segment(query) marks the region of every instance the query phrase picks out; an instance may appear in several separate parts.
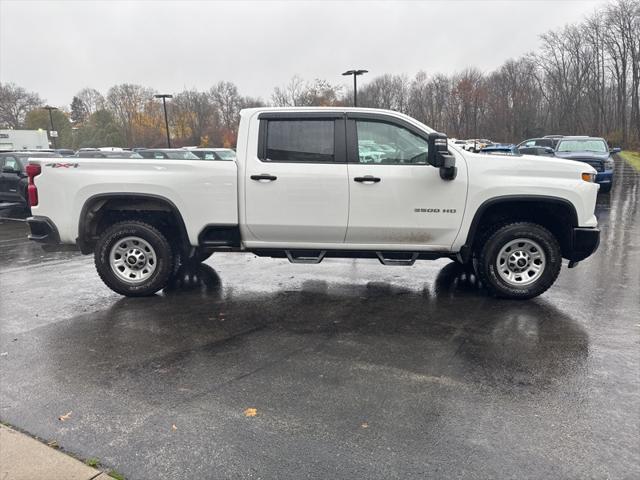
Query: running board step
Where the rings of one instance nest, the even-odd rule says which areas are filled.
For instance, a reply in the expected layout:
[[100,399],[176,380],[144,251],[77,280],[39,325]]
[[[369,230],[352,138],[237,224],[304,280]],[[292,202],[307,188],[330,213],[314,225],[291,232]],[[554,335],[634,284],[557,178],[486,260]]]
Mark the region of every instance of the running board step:
[[199,246],[212,248],[215,247],[231,247],[233,246],[233,242],[229,240],[223,240],[203,240]]
[[383,265],[390,266],[409,266],[413,265],[418,258],[419,254],[418,252],[413,252],[401,253],[397,254],[396,258],[390,257],[389,256],[385,257],[383,252],[378,251],[376,254],[379,260]]
[[[327,252],[325,251],[308,252],[310,254],[306,254],[307,252],[298,252],[286,250],[285,253],[288,259],[291,263],[308,264],[317,264],[321,262],[324,258]],[[317,255],[312,255],[317,252]]]

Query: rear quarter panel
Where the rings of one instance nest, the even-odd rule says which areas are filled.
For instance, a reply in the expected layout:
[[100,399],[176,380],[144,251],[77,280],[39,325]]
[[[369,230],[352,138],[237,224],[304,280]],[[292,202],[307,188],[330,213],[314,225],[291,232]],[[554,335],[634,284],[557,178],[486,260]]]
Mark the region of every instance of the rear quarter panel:
[[125,194],[148,194],[165,198],[175,205],[183,218],[191,244],[197,245],[198,234],[207,224],[238,225],[237,190],[237,168],[235,162],[222,161],[121,159],[73,159],[58,160],[30,159],[30,163],[41,163],[42,173],[35,180],[39,196],[39,205],[32,208],[32,215],[47,216],[57,225],[62,243],[75,243],[78,233],[80,214],[85,203],[93,196],[112,193]]

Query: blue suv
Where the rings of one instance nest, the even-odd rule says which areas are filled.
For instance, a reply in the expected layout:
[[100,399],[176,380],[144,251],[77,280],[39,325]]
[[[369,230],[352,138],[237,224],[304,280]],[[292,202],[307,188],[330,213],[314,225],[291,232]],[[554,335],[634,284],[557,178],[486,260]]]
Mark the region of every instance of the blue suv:
[[613,183],[614,167],[614,162],[611,157],[611,153],[616,153],[621,150],[617,148],[609,150],[608,144],[603,138],[582,136],[571,136],[560,139],[556,147],[555,157],[584,162],[592,166],[597,172],[596,181],[600,186],[600,192],[606,193],[610,192]]

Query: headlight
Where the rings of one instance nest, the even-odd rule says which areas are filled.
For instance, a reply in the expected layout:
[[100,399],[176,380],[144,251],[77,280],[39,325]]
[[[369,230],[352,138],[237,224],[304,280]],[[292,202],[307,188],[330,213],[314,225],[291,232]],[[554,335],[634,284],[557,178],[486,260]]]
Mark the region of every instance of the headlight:
[[605,169],[610,170],[612,170],[614,167],[614,163],[613,159],[609,159],[605,161]]
[[584,172],[581,174],[582,180],[583,180],[587,182],[595,182],[596,175],[597,174],[588,172]]

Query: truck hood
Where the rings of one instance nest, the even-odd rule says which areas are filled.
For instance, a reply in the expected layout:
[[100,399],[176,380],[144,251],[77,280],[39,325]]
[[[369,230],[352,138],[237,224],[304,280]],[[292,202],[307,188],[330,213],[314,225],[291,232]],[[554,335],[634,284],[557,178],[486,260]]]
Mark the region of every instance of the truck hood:
[[603,153],[597,152],[581,151],[579,152],[556,152],[555,155],[556,157],[566,159],[585,162],[600,162],[604,161],[608,159],[610,155],[608,152]]
[[596,169],[591,165],[585,161],[574,161],[574,159],[531,155],[520,155],[516,156],[504,155],[494,155],[480,154],[465,152],[464,156],[468,159],[471,167],[475,165],[481,166],[488,171],[494,172],[497,175],[512,175],[515,177],[536,177],[559,178],[580,178],[580,174],[588,172],[596,173]]

